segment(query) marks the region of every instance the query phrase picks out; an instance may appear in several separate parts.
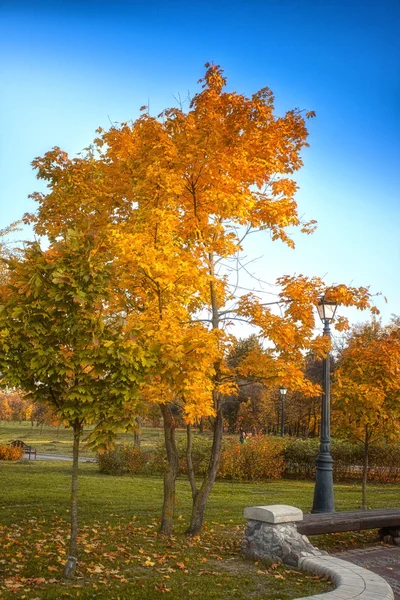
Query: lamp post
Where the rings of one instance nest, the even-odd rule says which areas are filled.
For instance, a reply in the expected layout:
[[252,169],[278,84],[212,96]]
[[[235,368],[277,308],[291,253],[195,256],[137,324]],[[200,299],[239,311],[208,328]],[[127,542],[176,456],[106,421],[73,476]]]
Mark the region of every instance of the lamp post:
[[285,397],[287,393],[287,388],[283,387],[285,386],[280,386],[279,390],[281,397],[281,435],[283,438],[284,434],[284,421],[285,415],[284,417],[285,401]]
[[[312,513],[324,513],[334,512],[333,474],[332,469],[333,462],[330,451],[330,355],[328,351],[327,357],[323,360],[323,386],[321,412],[321,429],[319,453],[316,462],[316,478]],[[324,325],[323,334],[330,337],[330,324],[334,318],[337,306],[337,303],[327,300],[323,296],[317,306],[319,315]]]

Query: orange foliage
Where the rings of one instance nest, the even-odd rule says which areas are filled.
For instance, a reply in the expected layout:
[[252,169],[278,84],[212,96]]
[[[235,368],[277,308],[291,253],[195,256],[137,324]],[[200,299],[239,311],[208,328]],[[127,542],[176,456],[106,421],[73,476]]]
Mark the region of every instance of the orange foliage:
[[0,445],[0,460],[8,460],[6,461],[19,460],[24,455],[24,451],[23,448],[19,447],[14,447],[6,445]]
[[370,438],[398,436],[400,425],[400,332],[398,322],[394,321],[391,325],[384,327],[377,320],[366,324],[354,327],[348,340],[348,344],[339,359],[335,377],[334,396],[334,415],[337,428],[358,439],[364,440],[367,427]]
[[236,441],[228,443],[222,453],[219,475],[222,478],[234,479],[244,481],[256,481],[280,478],[284,467],[283,448],[283,444],[279,443],[276,439],[262,436],[255,436],[250,438],[242,444]]
[[[291,110],[279,117],[274,114],[274,95],[266,87],[249,97],[226,90],[226,79],[221,68],[207,63],[202,91],[194,96],[187,112],[180,108],[168,108],[155,118],[144,112],[135,122],[98,130],[98,135],[87,152],[72,160],[58,147],[32,162],[40,177],[48,182],[49,194],[32,194],[39,205],[38,215],[25,217],[34,221],[36,232],[51,237],[63,236],[73,226],[101,239],[114,253],[116,307],[124,305],[128,293],[130,307],[125,318],[136,327],[160,357],[142,393],[150,400],[161,403],[180,397],[188,421],[213,414],[215,407],[210,392],[230,393],[235,389],[224,358],[231,338],[223,333],[210,332],[205,321],[196,321],[200,310],[211,311],[210,329],[222,329],[224,306],[233,299],[225,277],[217,274],[216,268],[221,258],[233,257],[241,249],[242,243],[238,227],[245,226],[248,230],[267,229],[273,238],[294,246],[287,229],[294,226],[307,233],[314,231],[315,221],[301,222],[295,197],[297,186],[291,175],[302,166],[301,150],[307,145],[306,119],[315,116],[314,111]],[[322,279],[300,276],[279,278],[281,292],[277,301],[283,308],[283,314],[277,314],[252,294],[242,296],[238,303],[238,315],[259,327],[261,336],[273,344],[274,354],[264,360],[267,377],[276,382],[284,380],[294,389],[315,393],[302,374],[303,355],[305,348],[320,356],[327,352],[327,339],[314,337],[315,309],[319,296],[328,290]],[[367,288],[356,289],[339,285],[329,288],[329,294],[344,305],[355,305],[362,309],[370,307],[370,296]]]

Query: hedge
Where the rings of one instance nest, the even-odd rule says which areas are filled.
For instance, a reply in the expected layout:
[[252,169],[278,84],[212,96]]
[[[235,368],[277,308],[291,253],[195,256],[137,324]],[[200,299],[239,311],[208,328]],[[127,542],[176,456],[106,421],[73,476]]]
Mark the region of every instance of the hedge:
[[[224,439],[220,465],[217,478],[241,481],[263,481],[281,477],[302,480],[315,480],[315,462],[319,448],[319,439],[284,438],[267,436],[256,436],[243,443],[231,438]],[[155,448],[142,450],[130,445],[121,445],[110,451],[98,456],[99,468],[102,473],[118,475],[125,473],[138,474],[162,474],[166,465],[164,445],[160,442]],[[363,446],[344,440],[333,439],[331,445],[333,461],[333,476],[335,481],[360,481],[362,476]],[[370,465],[368,476],[369,481],[393,483],[400,481],[400,445],[381,444],[370,447],[369,459]],[[202,476],[206,471],[209,460],[212,441],[209,437],[199,435],[193,438],[192,458],[196,476]],[[186,453],[186,440],[182,437],[177,443],[179,458],[180,474],[187,474]]]
[[[272,438],[261,436],[250,439],[246,444],[241,444],[235,440],[224,440],[218,477],[230,480],[235,479],[239,481],[266,480],[280,477],[283,469],[283,445]],[[130,445],[121,445],[112,450],[98,455],[99,471],[106,474],[120,475],[124,473],[139,474],[159,474],[163,472],[166,466],[164,446],[160,443],[152,450],[143,451]],[[208,464],[213,440],[207,437],[196,436],[193,440],[192,451],[192,460],[195,474],[201,476],[205,474]],[[181,474],[187,474],[186,451],[186,439],[180,439],[177,444],[180,459],[179,464]]]

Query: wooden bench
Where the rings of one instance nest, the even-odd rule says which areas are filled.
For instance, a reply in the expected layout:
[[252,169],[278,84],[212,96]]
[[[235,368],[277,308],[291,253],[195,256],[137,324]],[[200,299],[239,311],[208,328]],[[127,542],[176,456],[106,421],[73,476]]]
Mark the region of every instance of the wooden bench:
[[391,529],[400,529],[400,508],[391,508],[387,509],[362,510],[352,511],[345,511],[333,513],[304,514],[303,521],[296,522],[297,530],[302,534],[307,535],[313,535],[351,531],[357,531],[369,529],[383,529],[382,535]]
[[22,448],[24,450],[24,454],[28,454],[29,456],[29,461],[31,458],[33,455],[36,461],[36,453],[37,455],[36,449],[31,446],[27,445],[26,443],[21,440],[14,440],[10,442],[10,446]]

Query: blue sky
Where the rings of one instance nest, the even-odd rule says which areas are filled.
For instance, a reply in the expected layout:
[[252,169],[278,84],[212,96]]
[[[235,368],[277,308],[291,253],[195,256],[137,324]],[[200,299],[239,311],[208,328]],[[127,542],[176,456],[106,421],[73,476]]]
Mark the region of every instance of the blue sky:
[[[27,194],[40,188],[29,163],[56,144],[73,155],[91,142],[98,126],[108,127],[110,122],[136,119],[140,106],[149,102],[152,115],[175,103],[174,96],[197,92],[197,80],[204,74],[204,63],[211,60],[224,68],[229,88],[248,95],[267,85],[275,92],[277,113],[296,107],[317,111],[317,118],[309,123],[310,148],[304,152],[305,167],[296,177],[301,187],[298,196],[300,213],[318,220],[319,226],[314,236],[295,235],[296,251],[287,250],[282,244],[259,236],[248,247],[249,257],[264,255],[252,269],[268,282],[287,272],[324,276],[327,283],[340,282],[355,285],[370,285],[372,291],[381,291],[389,301],[376,300],[385,322],[391,313],[400,314],[400,182],[400,5],[398,0],[278,0],[216,1],[80,2],[23,2],[3,0],[0,4],[1,35],[0,40],[1,81],[0,108],[3,119],[0,143],[0,228],[36,207]],[[350,311],[353,320],[366,319]]]

